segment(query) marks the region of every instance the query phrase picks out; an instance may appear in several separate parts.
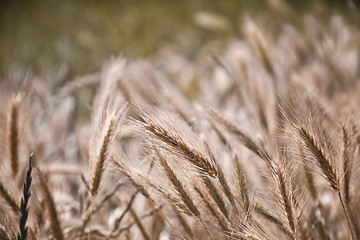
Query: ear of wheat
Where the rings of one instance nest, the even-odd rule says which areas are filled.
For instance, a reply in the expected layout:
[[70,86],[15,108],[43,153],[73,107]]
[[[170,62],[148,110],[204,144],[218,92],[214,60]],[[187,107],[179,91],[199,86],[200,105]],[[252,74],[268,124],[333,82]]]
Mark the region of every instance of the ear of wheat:
[[[332,11],[321,23],[316,17],[309,15],[304,16],[304,26],[300,28],[288,21],[272,32],[260,18],[244,16],[240,28],[245,38],[231,40],[208,60],[208,45],[203,48],[204,54],[194,54],[195,58],[192,62],[173,50],[157,51],[153,60],[127,62],[122,58],[111,58],[99,72],[78,78],[52,90],[40,79],[29,77],[31,83],[17,91],[4,84],[0,100],[0,179],[0,239],[223,239],[308,239],[313,240],[358,239],[360,235],[360,183],[356,180],[360,178],[359,88],[360,71],[358,67],[360,59],[358,24],[350,17]],[[296,12],[284,1],[269,1],[284,18]],[[32,148],[35,158],[30,157],[29,162],[23,157]]]
[[26,224],[28,217],[29,210],[28,209],[28,205],[31,193],[30,190],[32,179],[31,172],[32,174],[32,166],[31,164],[33,155],[31,152],[29,159],[29,164],[28,169],[26,173],[26,179],[24,184],[23,195],[22,200],[21,198],[20,210],[21,214],[19,222],[19,231],[17,239],[20,240],[25,240],[28,233],[28,228]]

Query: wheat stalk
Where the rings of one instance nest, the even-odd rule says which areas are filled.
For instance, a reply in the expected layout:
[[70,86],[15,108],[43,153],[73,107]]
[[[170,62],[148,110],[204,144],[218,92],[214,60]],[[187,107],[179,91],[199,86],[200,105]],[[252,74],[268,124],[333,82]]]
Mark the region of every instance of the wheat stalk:
[[141,220],[138,216],[136,212],[131,208],[133,207],[130,207],[130,212],[135,220],[136,224],[139,228],[141,232],[141,233],[145,240],[150,240],[150,237],[145,228]]
[[125,216],[128,211],[130,210],[135,199],[139,190],[132,194],[132,195],[129,201],[126,206],[126,207],[119,218],[115,220],[114,227],[112,231],[113,235],[116,232],[119,227],[122,220]]
[[43,194],[45,201],[44,200],[48,213],[49,220],[50,222],[51,232],[53,236],[56,240],[63,240],[64,238],[63,232],[61,226],[58,216],[55,203],[52,196],[47,184],[46,176],[42,175],[44,174],[38,169],[38,177],[39,175],[40,184]]

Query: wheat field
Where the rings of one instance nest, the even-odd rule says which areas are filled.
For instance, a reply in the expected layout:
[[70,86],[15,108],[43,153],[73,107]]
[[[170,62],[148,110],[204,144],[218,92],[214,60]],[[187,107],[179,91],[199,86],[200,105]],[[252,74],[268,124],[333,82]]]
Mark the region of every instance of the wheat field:
[[[50,88],[46,82],[29,73],[19,81],[8,80],[2,83],[0,117],[0,239],[212,239],[293,239],[316,239],[331,240],[360,239],[360,193],[359,188],[360,166],[360,115],[359,26],[341,14],[333,13],[324,23],[309,14],[303,17],[303,29],[284,23],[278,33],[273,34],[264,23],[248,16],[241,19],[239,26],[244,38],[231,40],[222,54],[209,55],[195,63],[177,54],[167,54],[161,69],[152,61],[127,61],[126,56],[110,58],[97,73],[80,77],[61,86]],[[92,102],[82,101],[85,94]]]

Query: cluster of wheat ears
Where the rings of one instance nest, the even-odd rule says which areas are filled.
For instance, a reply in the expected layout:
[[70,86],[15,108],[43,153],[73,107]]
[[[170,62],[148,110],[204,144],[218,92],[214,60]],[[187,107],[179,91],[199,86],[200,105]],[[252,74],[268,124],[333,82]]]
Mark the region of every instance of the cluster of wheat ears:
[[[240,23],[244,39],[231,41],[223,54],[203,57],[190,63],[174,52],[166,52],[153,65],[144,61],[129,63],[119,57],[109,60],[98,74],[78,78],[60,87],[50,90],[43,81],[27,76],[19,88],[4,83],[1,92],[0,127],[0,172],[0,239],[273,239],[360,239],[360,151],[360,99],[358,30],[354,24],[347,24],[339,15],[334,15],[325,23],[319,23],[314,17],[306,16],[301,31],[286,23],[273,37],[259,23],[247,17]],[[81,91],[94,94],[91,106],[82,100]],[[88,110],[79,116],[79,109]]]

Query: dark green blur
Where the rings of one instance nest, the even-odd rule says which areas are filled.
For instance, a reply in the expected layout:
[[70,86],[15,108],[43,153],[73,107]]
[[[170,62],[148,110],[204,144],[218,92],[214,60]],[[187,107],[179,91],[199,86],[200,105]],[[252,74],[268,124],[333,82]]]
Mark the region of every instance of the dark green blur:
[[[81,75],[98,71],[104,61],[112,55],[121,55],[131,59],[143,58],[152,59],[161,48],[171,47],[189,59],[195,59],[198,51],[208,42],[218,42],[219,50],[224,46],[229,39],[241,37],[239,20],[244,16],[254,16],[263,21],[274,34],[284,21],[297,25],[301,27],[303,13],[312,13],[324,19],[333,11],[347,7],[334,4],[329,1],[295,1],[288,3],[291,11],[285,13],[273,8],[264,0],[225,0],[221,1],[187,0],[183,1],[147,0],[107,0],[102,1],[88,0],[28,0],[26,1],[5,1],[0,4],[0,75],[3,80],[13,71],[28,71],[53,83],[57,78],[68,79]],[[202,26],[195,21],[196,17],[203,12],[220,18],[223,26],[211,28]]]

